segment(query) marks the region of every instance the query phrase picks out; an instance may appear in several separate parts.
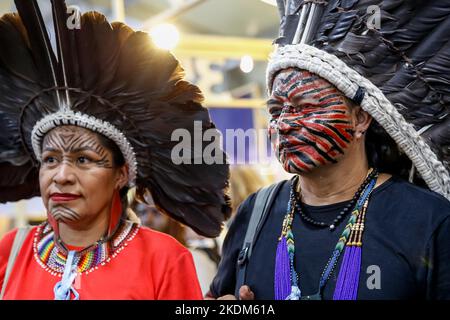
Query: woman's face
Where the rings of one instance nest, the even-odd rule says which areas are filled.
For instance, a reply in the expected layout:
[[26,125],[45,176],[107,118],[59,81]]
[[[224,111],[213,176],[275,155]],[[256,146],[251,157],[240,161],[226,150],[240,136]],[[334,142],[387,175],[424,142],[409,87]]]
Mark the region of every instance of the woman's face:
[[98,135],[90,130],[74,126],[60,126],[47,133],[42,144],[42,155],[40,171],[40,189],[44,204],[48,212],[57,222],[75,226],[87,226],[101,215],[110,215],[112,200],[115,190],[119,190],[126,184],[127,178],[126,170],[114,166],[112,153],[101,144]]
[[312,171],[316,167],[336,163],[349,147],[354,139],[354,127],[350,110],[343,94],[327,81],[307,71],[290,68],[282,71],[275,77],[273,84],[273,91],[268,103],[268,110],[271,116],[269,124],[269,132],[273,147],[279,160],[287,172],[294,173],[303,173]]

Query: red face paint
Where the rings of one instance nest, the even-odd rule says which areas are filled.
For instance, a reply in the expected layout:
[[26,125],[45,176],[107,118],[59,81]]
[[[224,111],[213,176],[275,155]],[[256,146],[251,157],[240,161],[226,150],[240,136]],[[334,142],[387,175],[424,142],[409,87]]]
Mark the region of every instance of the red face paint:
[[296,173],[309,172],[316,167],[337,162],[338,158],[343,154],[353,140],[354,130],[350,112],[343,94],[327,81],[307,71],[302,71],[295,69],[285,69],[275,77],[273,84],[273,93],[267,104],[270,115],[269,132],[272,138],[272,144],[279,160],[287,172]]

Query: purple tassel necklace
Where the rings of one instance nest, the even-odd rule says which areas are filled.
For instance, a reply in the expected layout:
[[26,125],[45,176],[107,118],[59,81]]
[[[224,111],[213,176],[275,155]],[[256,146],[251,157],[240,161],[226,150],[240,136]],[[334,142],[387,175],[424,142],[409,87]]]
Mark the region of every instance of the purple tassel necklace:
[[332,300],[356,300],[358,289],[361,261],[362,236],[364,228],[364,221],[370,195],[377,181],[378,173],[376,170],[371,170],[368,175],[365,181],[357,192],[358,198],[347,224],[338,241],[323,271],[320,279],[318,292],[310,296],[302,296],[299,283],[299,278],[294,265],[295,247],[294,236],[291,228],[296,208],[302,215],[295,190],[296,179],[293,179],[291,185],[290,198],[288,203],[287,212],[283,221],[282,230],[277,245],[274,280],[275,300],[321,300],[323,289],[332,273],[344,248],[345,250],[336,286]]

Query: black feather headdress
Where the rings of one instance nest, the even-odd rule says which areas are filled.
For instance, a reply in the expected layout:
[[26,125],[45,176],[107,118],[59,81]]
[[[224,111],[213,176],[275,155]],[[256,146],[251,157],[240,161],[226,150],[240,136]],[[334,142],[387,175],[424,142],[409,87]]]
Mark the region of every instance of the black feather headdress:
[[[410,173],[411,181],[416,168],[419,174],[415,179],[420,178],[433,190],[450,199],[450,0],[277,0],[281,18],[279,38],[274,41],[278,45],[268,66],[267,81],[270,90],[275,72],[288,67],[295,67],[315,73],[331,82],[349,98],[356,102],[374,118],[374,132],[382,132],[391,140],[397,151],[390,150],[384,159],[396,158],[400,161],[397,170]],[[378,144],[389,144],[381,139]]]
[[57,51],[54,53],[36,0],[15,0],[18,14],[6,14],[0,20],[0,123],[4,130],[0,138],[0,202],[13,201],[39,195],[38,164],[41,142],[44,135],[57,125],[70,124],[84,127],[102,134],[114,141],[122,152],[130,168],[130,185],[136,185],[136,195],[143,200],[149,191],[155,204],[164,212],[205,236],[218,236],[222,227],[222,223],[230,214],[229,199],[226,193],[228,188],[229,169],[227,164],[174,164],[171,158],[171,151],[177,143],[170,138],[175,129],[184,129],[193,134],[195,127],[194,122],[201,122],[202,132],[209,129],[216,130],[207,110],[201,105],[202,95],[198,88],[183,79],[183,69],[173,55],[154,46],[148,34],[134,31],[122,23],[110,23],[100,13],[92,12],[82,14],[79,27],[69,28],[67,9],[64,0],[52,0],[53,16]]

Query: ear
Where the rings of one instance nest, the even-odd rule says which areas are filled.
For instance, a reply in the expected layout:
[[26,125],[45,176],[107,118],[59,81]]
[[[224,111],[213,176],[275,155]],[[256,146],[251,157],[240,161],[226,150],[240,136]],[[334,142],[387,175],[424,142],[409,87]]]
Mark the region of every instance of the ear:
[[369,113],[364,110],[359,106],[358,106],[354,108],[355,118],[355,125],[356,123],[355,130],[355,138],[359,139],[363,137],[369,127],[370,123],[372,122],[372,118],[369,114]]
[[116,189],[121,189],[125,186],[127,185],[129,176],[128,171],[128,165],[124,165],[119,168],[118,169],[116,181]]

